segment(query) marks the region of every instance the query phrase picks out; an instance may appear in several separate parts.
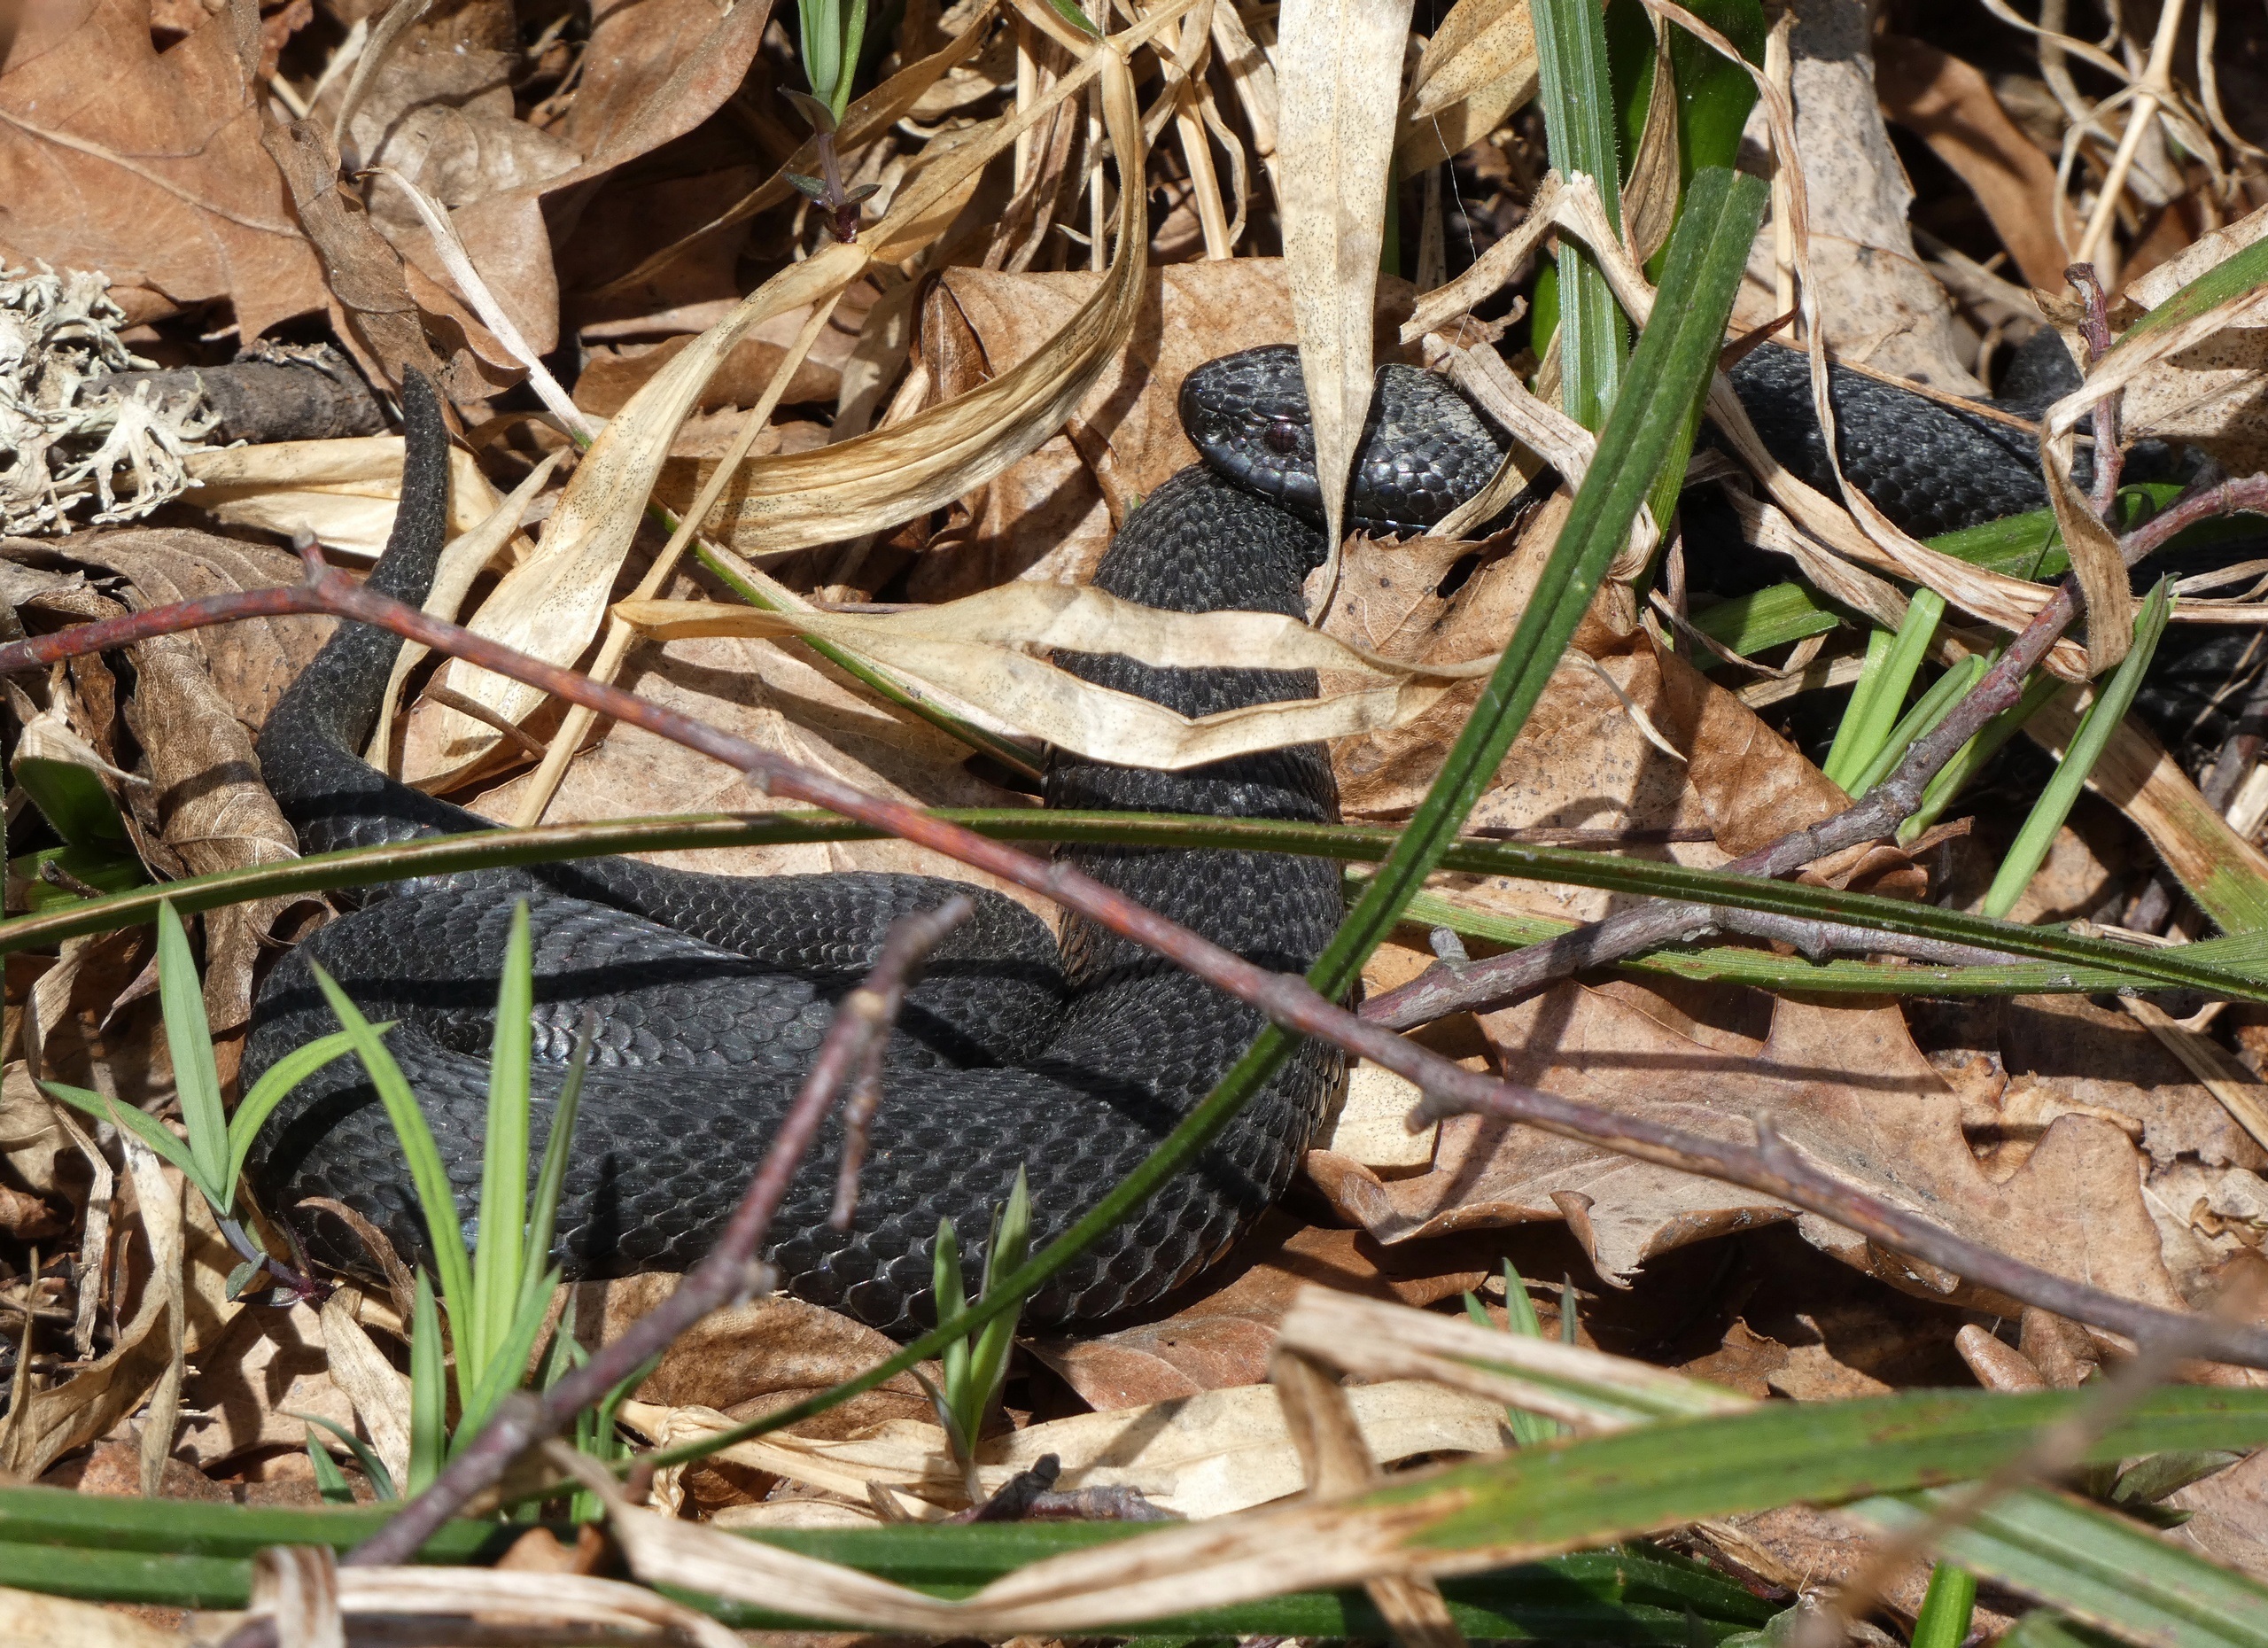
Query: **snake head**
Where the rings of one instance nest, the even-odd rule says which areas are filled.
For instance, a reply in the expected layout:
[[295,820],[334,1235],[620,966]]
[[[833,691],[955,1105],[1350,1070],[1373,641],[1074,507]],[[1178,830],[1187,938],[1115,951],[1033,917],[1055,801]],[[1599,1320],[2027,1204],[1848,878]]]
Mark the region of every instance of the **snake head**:
[[[1373,534],[1423,532],[1487,484],[1501,460],[1506,445],[1457,389],[1438,375],[1392,363],[1379,369],[1369,416],[1349,482],[1346,525]],[[1316,469],[1312,421],[1295,346],[1279,345],[1247,350],[1208,362],[1187,376],[1179,393],[1179,411],[1184,430],[1207,464],[1216,472],[1320,526],[1325,515]]]

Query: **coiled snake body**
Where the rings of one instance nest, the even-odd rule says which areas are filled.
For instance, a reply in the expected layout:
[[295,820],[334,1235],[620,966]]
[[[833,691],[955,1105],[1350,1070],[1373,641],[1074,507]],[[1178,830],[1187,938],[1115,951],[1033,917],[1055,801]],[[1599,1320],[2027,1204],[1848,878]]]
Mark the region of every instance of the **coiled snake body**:
[[[826,1224],[839,1138],[825,1137],[779,1209],[772,1259],[784,1288],[905,1337],[931,1319],[930,1251],[941,1214],[974,1237],[1027,1170],[1039,1241],[1062,1230],[1135,1165],[1217,1080],[1262,1027],[1259,1014],[1115,935],[1071,919],[1059,939],[1013,900],[940,878],[872,873],[734,879],[609,859],[412,882],[335,921],[276,967],[258,1002],[244,1079],[336,1025],[309,969],[324,967],[372,1019],[397,1022],[388,1039],[433,1129],[466,1221],[479,1182],[493,1001],[515,901],[528,900],[534,950],[537,1151],[586,1006],[599,1021],[555,1250],[571,1276],[688,1268],[704,1255],[739,1197],[841,999],[869,968],[894,918],[971,891],[977,913],[937,951],[892,1038],[853,1228],[839,1234]],[[1281,346],[1223,358],[1192,375],[1180,397],[1184,423],[1204,460],[1168,480],[1132,514],[1101,564],[1096,585],[1130,601],[1176,610],[1245,610],[1302,615],[1301,582],[1324,554],[1305,401],[1294,352]],[[1200,1159],[1037,1294],[1027,1317],[1047,1325],[1089,1323],[1158,1301],[1221,1254],[1285,1188],[1340,1075],[1335,1051],[1304,1044]],[[385,778],[361,760],[400,642],[387,633],[347,624],[293,683],[259,740],[264,774],[309,852],[481,827],[485,820]],[[250,1164],[255,1188],[332,1263],[367,1265],[359,1245],[329,1216],[292,1213],[304,1197],[336,1198],[413,1255],[425,1240],[400,1150],[361,1067],[343,1058],[301,1084],[268,1124]],[[1266,968],[1303,972],[1324,947],[1343,908],[1333,863],[1274,854],[1077,846],[1062,856],[1150,907]],[[1480,487],[1498,462],[1498,439],[1442,380],[1404,368],[1384,369],[1350,495],[1350,523],[1379,531],[1422,529]],[[1050,805],[1316,821],[1336,816],[1326,753],[1307,745],[1168,774],[1057,754],[1045,785]],[[420,379],[407,397],[408,449],[400,513],[372,585],[414,605],[425,596],[443,538],[447,453],[436,401]],[[1084,678],[1195,714],[1313,694],[1308,673],[1149,668],[1115,656],[1059,657]]]

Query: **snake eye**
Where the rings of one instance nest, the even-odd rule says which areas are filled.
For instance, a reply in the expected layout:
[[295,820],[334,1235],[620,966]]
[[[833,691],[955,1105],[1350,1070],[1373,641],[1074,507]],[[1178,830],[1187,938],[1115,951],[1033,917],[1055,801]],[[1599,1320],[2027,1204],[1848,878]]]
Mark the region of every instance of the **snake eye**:
[[1270,423],[1263,433],[1263,442],[1269,450],[1279,455],[1290,455],[1297,451],[1299,445],[1299,426],[1290,418],[1278,418]]

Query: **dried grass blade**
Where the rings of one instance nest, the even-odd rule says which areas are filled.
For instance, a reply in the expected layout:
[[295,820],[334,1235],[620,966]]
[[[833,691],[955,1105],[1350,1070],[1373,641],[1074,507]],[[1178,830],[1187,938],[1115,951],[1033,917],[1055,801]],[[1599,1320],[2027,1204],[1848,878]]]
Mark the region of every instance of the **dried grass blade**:
[[1372,393],[1374,307],[1405,51],[1412,11],[1410,0],[1308,0],[1285,11],[1279,20],[1277,67],[1283,95],[1281,144],[1285,252],[1332,556],[1343,534],[1345,488]]

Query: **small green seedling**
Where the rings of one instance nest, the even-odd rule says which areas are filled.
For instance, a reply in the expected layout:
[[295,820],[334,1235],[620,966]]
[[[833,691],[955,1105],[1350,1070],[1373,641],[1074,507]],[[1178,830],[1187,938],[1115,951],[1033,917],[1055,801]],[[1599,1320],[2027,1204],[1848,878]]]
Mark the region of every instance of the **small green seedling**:
[[[566,1073],[532,1199],[527,1182],[532,1134],[532,969],[526,906],[516,911],[500,985],[493,1039],[476,1250],[469,1251],[440,1152],[406,1077],[380,1038],[334,979],[318,967],[315,978],[344,1028],[340,1036],[364,1064],[400,1144],[423,1216],[440,1286],[419,1265],[411,1325],[411,1426],[408,1491],[414,1495],[431,1483],[452,1451],[477,1433],[504,1396],[522,1384],[538,1351],[560,1267],[548,1263],[593,1027],[586,1020]],[[456,1423],[448,1425],[449,1391],[443,1347],[443,1318],[454,1349]]]
[[[974,1452],[1004,1386],[1020,1310],[1011,1310],[984,1325],[972,1342],[967,1336],[944,1348],[942,1356],[944,1387],[942,1392],[924,1380],[954,1456],[966,1477],[973,1502],[977,1496]],[[1021,1166],[1005,1208],[996,1208],[977,1300],[990,1297],[996,1280],[1021,1266],[1029,1245],[1031,1214],[1026,1174]],[[941,1219],[933,1263],[933,1283],[940,1322],[968,1309],[956,1232],[950,1219]]]
[[[277,1105],[299,1083],[352,1048],[349,1036],[335,1033],[295,1050],[262,1075],[229,1117],[225,1110],[199,977],[183,925],[169,901],[160,904],[158,917],[158,968],[162,1018],[187,1144],[155,1118],[99,1093],[62,1083],[43,1082],[45,1092],[99,1121],[110,1122],[181,1171],[206,1199],[222,1233],[243,1261],[229,1278],[229,1295],[235,1298],[263,1271],[299,1297],[322,1291],[307,1276],[269,1255],[237,1217],[236,1194],[252,1140]],[[373,1038],[390,1025],[371,1029]]]
[[[1544,1335],[1525,1282],[1509,1256],[1503,1261],[1503,1278],[1507,1303],[1507,1333],[1539,1340]],[[1517,1446],[1526,1447],[1566,1434],[1563,1424],[1520,1409],[1509,1409],[1508,1423]],[[1573,1292],[1571,1285],[1564,1291],[1561,1315],[1562,1337],[1566,1342],[1574,1343]],[[1494,1325],[1478,1296],[1471,1290],[1463,1294],[1466,1313],[1475,1325],[1487,1329]]]

